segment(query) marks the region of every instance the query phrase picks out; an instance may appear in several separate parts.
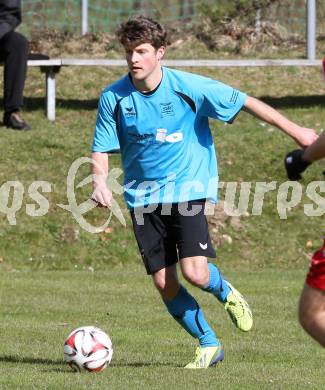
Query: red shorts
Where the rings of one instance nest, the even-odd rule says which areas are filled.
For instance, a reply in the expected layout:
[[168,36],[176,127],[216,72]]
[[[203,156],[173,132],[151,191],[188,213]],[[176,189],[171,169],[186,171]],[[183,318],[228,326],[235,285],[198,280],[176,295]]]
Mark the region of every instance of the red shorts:
[[311,287],[319,289],[325,291],[325,244],[319,251],[315,252],[315,253],[312,258],[311,263],[308,274],[307,273],[306,284]]

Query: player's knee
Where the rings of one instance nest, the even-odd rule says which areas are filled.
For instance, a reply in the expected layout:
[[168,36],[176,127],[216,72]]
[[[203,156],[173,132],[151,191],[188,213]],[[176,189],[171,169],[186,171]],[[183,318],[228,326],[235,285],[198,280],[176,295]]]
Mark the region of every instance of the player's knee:
[[312,312],[305,310],[299,310],[299,321],[304,330],[313,338],[323,347],[325,347],[325,333],[321,331],[322,328],[324,331],[325,322],[325,318],[324,313],[318,312]]
[[299,322],[302,327],[309,333],[309,331],[312,326],[313,320],[314,322],[313,314],[308,311],[305,306],[301,305],[300,304],[298,315]]
[[310,306],[308,298],[309,297],[305,295],[307,294],[303,292],[300,298],[299,306],[298,311],[298,318],[301,325],[309,334],[309,330],[312,326],[312,324],[314,321],[315,310],[310,310]]
[[201,288],[206,286],[208,282],[209,277],[208,273],[203,270],[199,270],[195,268],[191,268],[183,271],[183,275],[186,280],[193,285]]
[[299,322],[304,329],[309,333],[311,333],[315,326],[319,321],[320,315],[321,313],[316,310],[310,310],[308,306],[304,304],[304,301],[302,300],[299,307],[298,316]]
[[163,292],[166,288],[166,284],[167,284],[165,280],[162,278],[158,277],[154,277],[153,280],[154,284],[156,288],[159,292]]

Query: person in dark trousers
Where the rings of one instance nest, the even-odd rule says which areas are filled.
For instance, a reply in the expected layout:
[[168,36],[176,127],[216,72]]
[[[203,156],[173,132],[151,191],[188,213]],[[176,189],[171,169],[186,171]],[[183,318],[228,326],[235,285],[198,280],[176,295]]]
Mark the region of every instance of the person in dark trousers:
[[16,130],[30,130],[30,126],[24,121],[21,115],[21,109],[23,105],[23,93],[27,69],[28,49],[28,41],[23,35],[13,30],[21,23],[21,0],[0,0],[0,61],[4,63],[4,111],[3,124],[7,127]]

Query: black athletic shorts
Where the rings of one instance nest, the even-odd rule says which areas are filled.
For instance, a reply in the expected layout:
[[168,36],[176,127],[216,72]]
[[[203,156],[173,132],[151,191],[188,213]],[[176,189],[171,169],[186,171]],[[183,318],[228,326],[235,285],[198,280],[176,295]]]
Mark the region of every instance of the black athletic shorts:
[[212,246],[208,230],[208,224],[204,212],[205,200],[196,200],[185,203],[177,203],[168,205],[170,210],[166,210],[166,205],[159,204],[155,210],[151,212],[145,213],[145,209],[135,209],[131,210],[131,215],[134,232],[145,267],[148,274],[152,274],[159,270],[174,264],[180,259],[187,257],[198,256],[202,256],[215,258],[216,254]]

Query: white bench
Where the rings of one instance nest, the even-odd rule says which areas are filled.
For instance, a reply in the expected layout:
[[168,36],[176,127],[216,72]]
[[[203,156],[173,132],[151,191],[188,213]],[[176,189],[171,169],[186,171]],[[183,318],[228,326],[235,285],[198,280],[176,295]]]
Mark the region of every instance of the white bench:
[[40,67],[41,72],[45,73],[46,79],[46,110],[47,118],[51,121],[55,121],[56,111],[56,81],[55,76],[60,70],[62,66],[126,66],[125,60],[105,60],[97,59],[93,60],[77,59],[50,59],[48,60],[28,60],[27,65],[30,67]]
[[[126,60],[92,59],[51,59],[47,60],[28,60],[28,66],[35,67],[40,67],[41,71],[46,74],[46,108],[47,118],[52,121],[55,121],[56,103],[56,83],[55,76],[60,70],[61,66],[86,66],[91,67],[95,66],[106,67],[115,67],[126,66]],[[205,60],[199,59],[197,60],[164,60],[163,65],[174,67],[249,67],[282,66],[314,66],[321,67],[323,60],[291,59],[284,60],[278,59],[228,60]]]
[[46,108],[47,118],[52,121],[55,120],[55,115],[56,93],[56,83],[55,76],[59,71],[62,64],[62,59],[50,59],[48,60],[28,60],[27,65],[33,67],[40,67],[41,72],[45,73],[46,77]]

